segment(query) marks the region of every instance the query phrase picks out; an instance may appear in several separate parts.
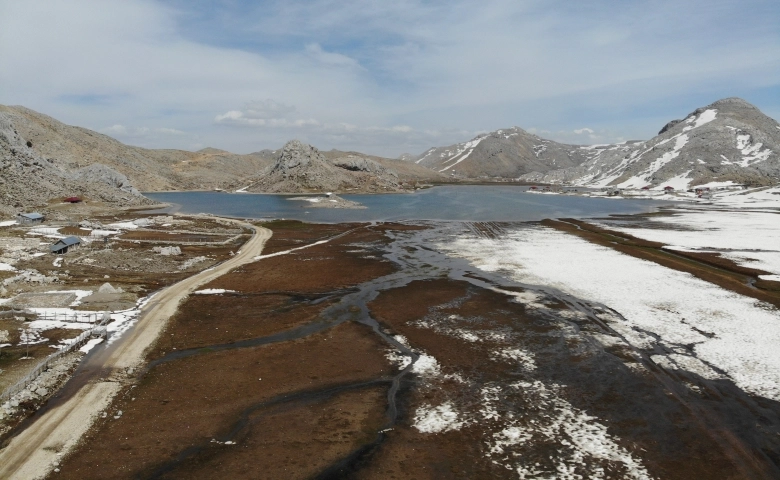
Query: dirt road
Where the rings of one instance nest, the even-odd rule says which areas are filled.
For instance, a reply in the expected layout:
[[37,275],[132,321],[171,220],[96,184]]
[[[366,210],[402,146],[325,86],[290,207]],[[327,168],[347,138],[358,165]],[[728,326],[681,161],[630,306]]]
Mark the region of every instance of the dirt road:
[[261,254],[266,241],[271,237],[272,231],[240,222],[243,227],[252,229],[255,233],[251,238],[233,258],[211,269],[201,272],[159,292],[143,307],[136,326],[122,337],[102,360],[101,370],[104,374],[87,384],[65,402],[47,412],[18,435],[0,453],[0,478],[26,480],[44,477],[56,467],[59,458],[70,450],[91,425],[96,417],[105,409],[123,385],[117,381],[125,378],[129,369],[137,368],[143,361],[144,353],[159,335],[168,320],[176,311],[180,302],[194,290],[235,268],[249,262]]

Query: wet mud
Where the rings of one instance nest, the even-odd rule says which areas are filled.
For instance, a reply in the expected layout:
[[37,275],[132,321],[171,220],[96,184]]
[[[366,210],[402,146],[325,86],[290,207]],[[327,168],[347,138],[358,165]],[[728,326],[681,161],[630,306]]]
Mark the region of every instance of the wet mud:
[[297,222],[275,222],[272,254],[326,240],[330,241],[249,264],[203,287],[236,291],[217,295],[193,295],[182,307],[150,355],[150,363],[74,453],[64,461],[56,478],[536,478],[779,478],[780,404],[746,394],[728,381],[704,379],[690,372],[664,370],[650,360],[655,351],[633,349],[603,318],[620,316],[606,306],[573,297],[548,286],[522,284],[441,253],[433,245],[463,233],[499,239],[513,225],[494,223],[430,223],[422,225],[308,225]]

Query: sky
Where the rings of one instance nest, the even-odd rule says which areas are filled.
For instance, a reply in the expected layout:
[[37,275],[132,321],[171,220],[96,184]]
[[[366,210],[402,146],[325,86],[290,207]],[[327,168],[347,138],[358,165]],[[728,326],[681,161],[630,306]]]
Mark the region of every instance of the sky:
[[516,126],[553,140],[577,144],[607,143],[652,138],[665,123],[724,97],[741,96],[775,119],[780,119],[780,7],[778,0],[431,0],[362,1],[346,0],[275,1],[219,0],[0,0],[0,105],[22,105],[72,125],[86,127],[139,147],[193,150],[210,147],[241,153],[278,148],[294,137],[324,150],[335,148],[393,157],[468,140],[480,133]]

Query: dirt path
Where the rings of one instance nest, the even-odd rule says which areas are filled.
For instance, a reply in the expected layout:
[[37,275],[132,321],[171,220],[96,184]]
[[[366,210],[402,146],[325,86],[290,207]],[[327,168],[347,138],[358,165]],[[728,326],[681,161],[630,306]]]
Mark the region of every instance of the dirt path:
[[171,316],[177,311],[179,303],[194,290],[237,267],[253,261],[255,257],[260,255],[266,242],[273,233],[265,228],[237,222],[255,232],[251,238],[233,258],[213,268],[199,273],[167,288],[156,294],[142,309],[137,325],[123,337],[103,360],[100,370],[108,373],[87,384],[64,403],[50,410],[11,440],[7,447],[0,452],[0,478],[29,480],[43,477],[54,469],[60,457],[68,452],[88,429],[96,417],[107,407],[122,385],[119,381],[125,378],[128,370],[136,368],[142,363],[146,349],[154,342]]

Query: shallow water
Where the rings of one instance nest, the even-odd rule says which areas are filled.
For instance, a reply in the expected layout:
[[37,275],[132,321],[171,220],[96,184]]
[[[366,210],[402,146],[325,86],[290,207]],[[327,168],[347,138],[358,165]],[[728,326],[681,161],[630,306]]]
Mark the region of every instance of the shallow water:
[[464,185],[436,187],[407,194],[366,194],[342,195],[343,198],[361,203],[366,209],[341,209],[311,208],[309,202],[289,199],[300,195],[237,194],[220,192],[168,192],[146,193],[148,197],[160,202],[175,204],[181,213],[207,213],[224,216],[243,218],[286,218],[321,223],[333,223],[363,221],[440,220],[507,221],[536,221],[548,218],[572,217],[579,218],[651,212],[667,203],[662,201],[586,197],[571,195],[560,195],[527,193],[528,187],[510,186],[480,186]]

